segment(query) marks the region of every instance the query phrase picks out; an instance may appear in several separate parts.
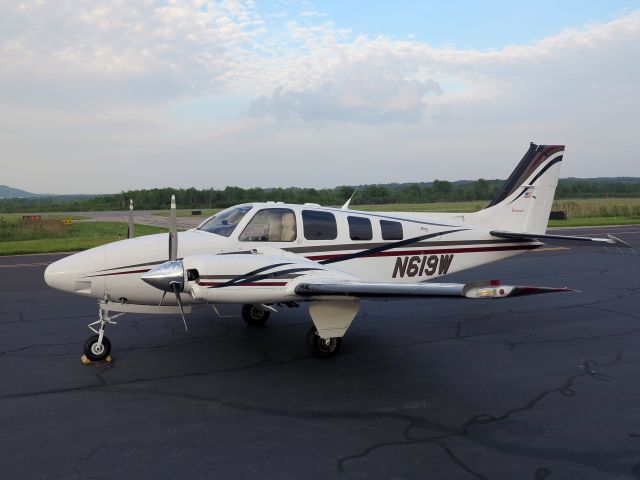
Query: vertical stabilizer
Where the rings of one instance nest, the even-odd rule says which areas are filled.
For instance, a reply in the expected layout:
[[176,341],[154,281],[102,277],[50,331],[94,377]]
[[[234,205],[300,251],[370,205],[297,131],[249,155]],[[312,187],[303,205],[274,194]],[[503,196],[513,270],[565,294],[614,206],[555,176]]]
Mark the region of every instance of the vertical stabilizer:
[[543,234],[546,230],[558,180],[561,162],[563,157],[564,145],[538,145],[531,143],[528,150],[495,197],[484,210],[465,216],[467,222],[486,227],[515,232],[536,233]]

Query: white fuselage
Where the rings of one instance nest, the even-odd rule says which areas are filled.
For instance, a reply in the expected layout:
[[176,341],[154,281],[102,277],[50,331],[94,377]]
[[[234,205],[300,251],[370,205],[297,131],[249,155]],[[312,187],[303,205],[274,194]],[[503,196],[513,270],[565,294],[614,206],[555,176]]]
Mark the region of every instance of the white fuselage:
[[[488,229],[446,220],[441,214],[428,221],[423,213],[412,219],[410,213],[375,213],[322,207],[314,205],[295,205],[276,203],[257,203],[243,206],[246,212],[240,221],[224,235],[210,232],[203,228],[208,222],[195,229],[179,233],[178,258],[198,257],[258,251],[272,260],[294,258],[304,262],[328,266],[362,280],[401,283],[416,283],[510,257],[541,246],[540,242],[502,239],[491,236]],[[141,280],[141,275],[168,260],[168,234],[156,234],[116,242],[75,254],[52,264],[45,273],[46,282],[54,288],[86,296],[131,304],[158,305],[164,293]],[[288,277],[276,279],[262,278],[220,291],[212,300],[221,303],[267,303],[265,293],[285,289],[296,276],[292,274]],[[218,261],[202,282],[210,287],[223,284],[251,272],[259,262],[258,255],[232,255],[233,261]],[[276,209],[280,213],[279,237],[251,233],[259,215],[265,216]],[[327,230],[323,224],[318,227],[318,218],[334,217],[335,221]],[[283,231],[284,220],[283,211],[286,215],[289,232],[285,241]],[[189,295],[183,294],[184,303],[199,303]],[[167,296],[164,304],[175,304],[175,300]]]

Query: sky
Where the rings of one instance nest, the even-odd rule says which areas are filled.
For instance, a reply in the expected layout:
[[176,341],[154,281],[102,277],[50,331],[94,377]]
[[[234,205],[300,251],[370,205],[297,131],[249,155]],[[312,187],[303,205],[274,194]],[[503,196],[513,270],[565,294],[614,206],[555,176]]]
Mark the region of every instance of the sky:
[[640,0],[512,2],[463,0],[435,1],[324,0],[130,1],[0,1],[0,183],[38,193],[114,193],[129,189],[163,187],[330,187],[341,185],[507,177],[530,143],[567,145],[562,177],[640,176],[637,140],[640,129]]

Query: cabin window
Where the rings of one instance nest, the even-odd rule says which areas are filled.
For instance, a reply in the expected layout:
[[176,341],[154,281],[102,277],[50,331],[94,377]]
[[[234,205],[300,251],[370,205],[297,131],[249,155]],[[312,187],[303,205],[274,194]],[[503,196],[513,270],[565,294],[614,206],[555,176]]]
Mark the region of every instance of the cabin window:
[[242,206],[237,206],[226,209],[222,211],[203,223],[198,228],[198,230],[205,231],[219,235],[229,237],[246,214],[248,212],[252,209],[252,205],[246,205]]
[[401,222],[382,220],[380,222],[382,237],[383,240],[403,240],[403,231]]
[[371,240],[373,237],[371,222],[368,218],[360,217],[349,216],[348,221],[350,236],[351,240]]
[[240,241],[288,242],[294,241],[297,237],[296,222],[295,216],[293,210],[282,208],[269,208],[258,211],[245,228],[239,237]]
[[337,238],[337,225],[335,217],[332,213],[320,211],[304,210],[302,212],[302,218],[304,230],[304,237],[309,240],[333,240]]

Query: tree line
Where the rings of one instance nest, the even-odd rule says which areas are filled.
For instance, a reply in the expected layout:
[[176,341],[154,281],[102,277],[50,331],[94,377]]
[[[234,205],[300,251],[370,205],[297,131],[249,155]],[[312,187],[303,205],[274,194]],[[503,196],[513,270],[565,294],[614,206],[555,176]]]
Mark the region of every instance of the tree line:
[[[453,182],[437,180],[429,183],[386,184],[359,186],[341,186],[321,189],[309,188],[244,188],[229,186],[223,189],[184,189],[162,188],[124,191],[118,194],[90,196],[77,196],[0,199],[0,212],[44,212],[126,210],[129,204],[129,199],[133,199],[136,210],[168,209],[170,195],[175,194],[179,208],[188,209],[222,208],[241,203],[272,201],[280,201],[288,203],[317,203],[323,205],[341,205],[355,192],[352,205],[473,201],[488,201],[495,196],[504,181],[479,179],[475,181],[463,181]],[[575,198],[625,197],[640,197],[640,178],[625,178],[605,179],[560,179],[556,193],[556,199]]]

